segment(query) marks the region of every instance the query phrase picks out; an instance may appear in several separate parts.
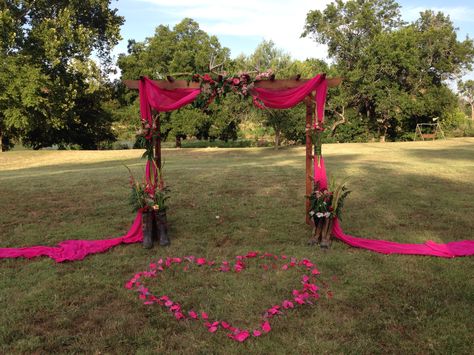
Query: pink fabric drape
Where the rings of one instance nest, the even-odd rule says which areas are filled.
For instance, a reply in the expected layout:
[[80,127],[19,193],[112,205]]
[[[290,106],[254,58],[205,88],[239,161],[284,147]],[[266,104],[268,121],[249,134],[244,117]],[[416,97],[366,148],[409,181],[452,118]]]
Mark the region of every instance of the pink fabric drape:
[[[385,254],[423,255],[450,258],[462,256],[469,256],[474,255],[474,240],[455,241],[444,244],[437,243],[433,241],[428,241],[422,244],[418,244],[400,243],[382,240],[376,240],[356,237],[345,234],[340,226],[339,220],[335,218],[332,229],[332,235],[351,246],[369,250],[380,253]],[[320,156],[320,165],[317,164],[317,160],[315,160],[315,181],[319,181],[323,190],[327,184],[327,176],[324,164],[324,159]]]
[[66,240],[53,247],[43,246],[38,246],[19,248],[0,248],[0,258],[16,258],[21,257],[28,258],[32,258],[40,256],[47,256],[53,259],[57,262],[72,261],[84,259],[87,255],[105,252],[109,249],[123,243],[125,244],[136,243],[142,241],[143,237],[141,226],[142,213],[138,212],[134,221],[131,227],[125,235],[120,237],[102,240]]
[[176,110],[194,101],[196,97],[200,94],[200,89],[188,88],[181,88],[170,90],[163,89],[161,88],[151,80],[146,77],[142,77],[139,83],[140,109],[142,119],[147,120],[151,126],[152,122],[151,108],[152,108],[160,112],[164,112]]
[[319,157],[315,155],[314,158],[314,177],[315,183],[318,183],[319,189],[323,190],[328,188],[328,184],[326,172],[324,162],[324,158],[321,156]]
[[311,92],[316,91],[316,95],[318,120],[323,121],[324,105],[327,89],[327,81],[324,74],[320,74],[297,87],[288,89],[276,89],[256,88],[252,89],[252,96],[263,103],[267,108],[285,109],[292,108],[305,99]]
[[332,232],[335,237],[351,246],[365,249],[384,254],[394,254],[417,255],[435,256],[439,257],[450,258],[474,255],[474,240],[453,241],[443,244],[437,243],[433,241],[428,241],[422,244],[414,244],[400,243],[382,240],[375,240],[350,236],[344,233],[341,228],[337,218],[334,222]]

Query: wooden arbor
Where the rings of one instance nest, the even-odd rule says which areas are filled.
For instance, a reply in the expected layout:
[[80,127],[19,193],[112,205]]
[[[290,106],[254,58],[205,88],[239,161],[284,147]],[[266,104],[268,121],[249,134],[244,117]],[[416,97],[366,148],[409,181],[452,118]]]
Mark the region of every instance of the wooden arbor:
[[[315,93],[313,92],[305,98],[306,112],[306,195],[310,195],[312,191],[312,162],[314,155],[312,150],[311,131],[311,127],[314,121],[316,110]],[[288,89],[300,86],[309,79],[298,79],[278,80],[264,80],[255,82],[255,87],[270,89]],[[189,82],[185,80],[178,80],[168,77],[168,80],[164,80],[154,81],[156,85],[163,89],[170,90],[181,88],[199,88],[201,83],[195,82]],[[159,133],[154,142],[154,157],[157,165],[161,170],[161,136]],[[123,83],[130,89],[138,90],[139,86],[139,80],[124,80]],[[328,88],[339,86],[342,80],[341,78],[327,78]],[[309,217],[310,203],[306,198],[306,222],[309,226],[311,222]],[[160,132],[160,127],[159,114],[155,112],[154,119],[158,132]]]

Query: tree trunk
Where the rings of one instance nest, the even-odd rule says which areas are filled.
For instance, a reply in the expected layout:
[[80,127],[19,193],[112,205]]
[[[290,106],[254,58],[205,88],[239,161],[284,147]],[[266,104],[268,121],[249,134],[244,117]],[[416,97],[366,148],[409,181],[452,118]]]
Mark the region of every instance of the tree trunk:
[[177,136],[175,138],[175,147],[177,148],[181,148],[182,146],[181,141],[181,137]]
[[281,131],[276,129],[275,132],[275,147],[273,148],[277,149],[278,149],[278,148],[281,144]]
[[0,130],[0,152],[4,152],[3,141],[3,134],[1,128]]
[[471,120],[474,121],[474,103],[471,103]]
[[333,112],[340,117],[340,119],[334,122],[330,129],[331,133],[331,137],[333,137],[335,135],[336,129],[338,126],[347,122],[345,115],[345,110],[343,106],[342,111],[342,113],[340,113],[336,111]]

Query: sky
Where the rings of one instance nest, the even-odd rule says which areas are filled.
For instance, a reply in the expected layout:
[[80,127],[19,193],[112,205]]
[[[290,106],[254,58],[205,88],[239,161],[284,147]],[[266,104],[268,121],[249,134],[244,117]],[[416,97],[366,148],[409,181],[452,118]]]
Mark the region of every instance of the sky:
[[[318,58],[327,60],[327,49],[308,38],[300,38],[304,26],[306,15],[310,10],[323,10],[331,0],[169,0],[112,0],[112,7],[118,8],[119,15],[126,17],[121,32],[123,39],[114,50],[114,55],[126,52],[129,38],[140,41],[153,36],[155,28],[160,25],[167,25],[171,28],[185,17],[189,17],[198,22],[201,28],[209,34],[217,36],[222,46],[230,48],[232,58],[242,53],[250,55],[262,40],[272,40],[277,47],[287,52],[295,59]],[[416,20],[421,10],[430,9],[448,14],[456,27],[459,40],[474,36],[474,3],[470,0],[452,0],[448,2],[436,0],[399,0],[403,19],[408,22]],[[474,79],[474,73],[468,73],[468,77]]]

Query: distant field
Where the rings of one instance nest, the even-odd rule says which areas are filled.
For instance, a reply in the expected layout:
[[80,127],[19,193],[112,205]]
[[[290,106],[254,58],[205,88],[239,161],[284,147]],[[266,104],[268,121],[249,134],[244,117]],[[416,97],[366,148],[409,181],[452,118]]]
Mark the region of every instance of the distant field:
[[[304,224],[304,147],[277,150],[272,148],[208,149],[163,150],[165,178],[172,191],[169,214],[171,247],[145,250],[139,245],[118,246],[107,253],[91,256],[80,262],[57,264],[46,258],[31,260],[0,260],[0,353],[240,353],[244,352],[268,354],[291,353],[412,353],[471,354],[474,341],[474,258],[445,259],[415,256],[388,256],[351,248],[337,241],[328,252],[305,245],[312,231]],[[323,149],[329,174],[338,178],[350,177],[349,186],[352,191],[347,200],[342,225],[347,234],[412,243],[433,240],[439,242],[474,238],[474,137],[433,142],[387,143],[324,145]],[[145,269],[150,262],[164,256],[196,255],[216,259],[226,259],[251,250],[258,250],[309,258],[316,263],[321,273],[322,298],[316,305],[291,312],[275,320],[270,334],[238,344],[220,334],[210,334],[198,324],[178,321],[158,307],[144,307],[133,292],[124,289],[124,284],[134,273]],[[128,176],[124,163],[139,175],[142,170],[141,150],[116,151],[16,151],[0,154],[0,247],[17,247],[31,245],[52,245],[67,239],[97,239],[125,234],[134,217],[128,205]],[[259,322],[258,312],[286,297],[289,285],[298,285],[295,274],[269,273],[253,268],[243,275],[219,275],[200,270],[198,277],[178,272],[148,283],[155,293],[167,292],[220,318],[250,326]],[[329,289],[334,295],[332,299],[325,297]]]

